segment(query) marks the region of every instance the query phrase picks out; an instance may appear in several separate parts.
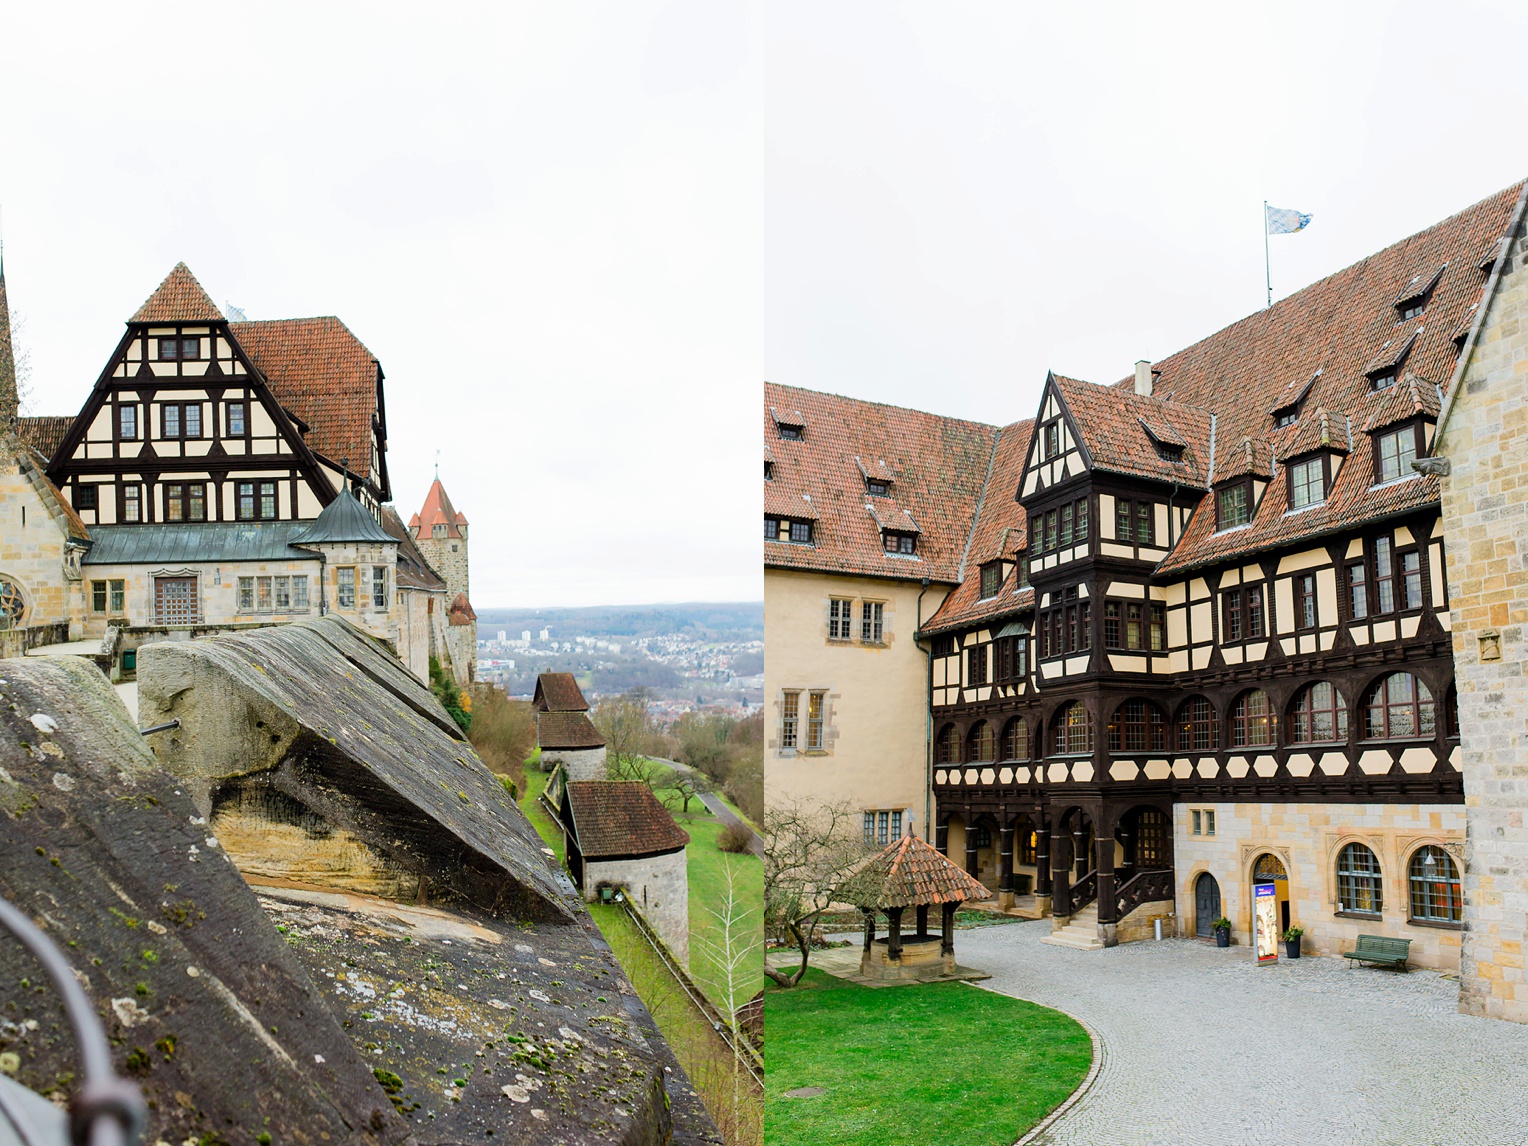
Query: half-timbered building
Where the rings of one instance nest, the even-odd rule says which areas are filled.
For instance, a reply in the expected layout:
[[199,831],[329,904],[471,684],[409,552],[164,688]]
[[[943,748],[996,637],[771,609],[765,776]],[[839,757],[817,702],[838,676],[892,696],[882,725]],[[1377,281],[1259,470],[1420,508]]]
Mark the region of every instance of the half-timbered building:
[[1460,960],[1465,813],[1438,482],[1428,458],[1440,409],[1477,326],[1480,300],[1523,201],[1517,185],[1176,353],[1105,386],[1052,374],[1010,467],[993,452],[958,585],[918,632],[929,659],[929,764],[936,844],[1019,909],[1052,916],[1055,942],[1092,948],[1147,935],[1159,919],[1170,932],[1206,935],[1221,915],[1248,941],[1253,879],[1275,882],[1284,926],[1303,927],[1308,951],[1347,950],[1361,933],[1409,937],[1414,962],[1454,971]]

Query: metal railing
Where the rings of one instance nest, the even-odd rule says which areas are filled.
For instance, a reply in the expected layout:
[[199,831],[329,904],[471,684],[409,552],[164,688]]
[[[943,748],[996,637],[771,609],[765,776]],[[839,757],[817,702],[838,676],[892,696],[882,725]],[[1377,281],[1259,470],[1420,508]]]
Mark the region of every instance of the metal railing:
[[[0,921],[41,964],[60,996],[79,1051],[84,1082],[70,1101],[67,1142],[75,1146],[135,1146],[140,1141],[147,1114],[146,1103],[137,1086],[115,1073],[104,1031],[69,962],[51,940],[11,903],[0,897]],[[0,1117],[9,1122],[24,1146],[64,1146],[54,1133],[43,1128],[4,1088],[0,1088]]]

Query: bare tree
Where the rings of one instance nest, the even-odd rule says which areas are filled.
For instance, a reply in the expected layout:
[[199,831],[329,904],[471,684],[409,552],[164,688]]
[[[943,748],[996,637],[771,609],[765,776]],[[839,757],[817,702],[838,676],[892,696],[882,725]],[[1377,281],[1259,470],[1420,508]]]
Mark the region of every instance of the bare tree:
[[766,808],[764,820],[764,888],[766,923],[771,931],[791,941],[800,951],[800,966],[789,973],[765,966],[765,974],[782,987],[794,987],[808,969],[812,938],[821,915],[834,903],[839,889],[866,857],[862,828],[857,827],[858,816],[845,804],[833,805],[811,801],[784,801]]
[[716,933],[696,934],[695,943],[720,973],[723,998],[719,1001],[731,1035],[730,1090],[730,1109],[726,1118],[719,1118],[717,1122],[725,1122],[728,1142],[757,1143],[762,1139],[757,1093],[744,1079],[745,1037],[737,1017],[746,999],[740,995],[740,984],[752,981],[760,954],[753,936],[757,934],[747,922],[758,908],[748,906],[738,892],[734,861],[724,859],[725,889],[717,905],[704,908],[718,922]]
[[674,802],[681,802],[683,813],[688,813],[689,803],[703,794],[715,790],[706,773],[684,769],[672,769],[672,776],[668,781],[668,794],[665,798],[666,805],[672,807]]
[[607,775],[614,780],[639,781],[651,787],[669,772],[667,766],[649,759],[658,734],[648,714],[648,694],[639,688],[621,696],[601,699],[591,715],[594,722],[606,742]]

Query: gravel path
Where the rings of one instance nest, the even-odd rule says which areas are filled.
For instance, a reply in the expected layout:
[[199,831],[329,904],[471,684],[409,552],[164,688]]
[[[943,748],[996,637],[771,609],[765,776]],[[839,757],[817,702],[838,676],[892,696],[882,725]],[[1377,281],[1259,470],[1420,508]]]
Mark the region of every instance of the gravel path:
[[1461,1016],[1456,1010],[1457,984],[1430,970],[1404,974],[1351,966],[1347,959],[1309,957],[1256,968],[1246,947],[1222,949],[1193,940],[1133,943],[1093,953],[1041,944],[1048,920],[958,932],[956,943],[960,963],[992,973],[980,987],[1060,1008],[1089,1024],[1101,1039],[1103,1061],[1094,1084],[1077,1103],[1035,1139],[1036,1143],[1135,1146],[1236,1143],[1281,1146],[1467,1144],[1471,1146],[1528,1144],[1528,1026]]

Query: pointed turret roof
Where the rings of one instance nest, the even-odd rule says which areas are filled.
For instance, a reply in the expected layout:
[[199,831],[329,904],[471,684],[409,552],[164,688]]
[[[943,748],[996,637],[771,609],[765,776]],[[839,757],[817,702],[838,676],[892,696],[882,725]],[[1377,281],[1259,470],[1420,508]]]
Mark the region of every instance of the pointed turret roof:
[[439,524],[447,526],[447,536],[461,537],[460,527],[469,524],[464,515],[455,510],[438,476],[431,485],[421,511],[411,520],[410,525],[418,538],[433,536],[433,526]]
[[308,528],[290,539],[290,544],[308,547],[320,544],[369,543],[379,542],[397,544],[397,539],[389,535],[346,486],[320,514]]
[[19,400],[3,261],[3,251],[0,251],[0,431],[9,431],[19,415]]
[[211,322],[222,321],[224,317],[184,262],[179,262],[130,319],[130,323],[189,322]]

